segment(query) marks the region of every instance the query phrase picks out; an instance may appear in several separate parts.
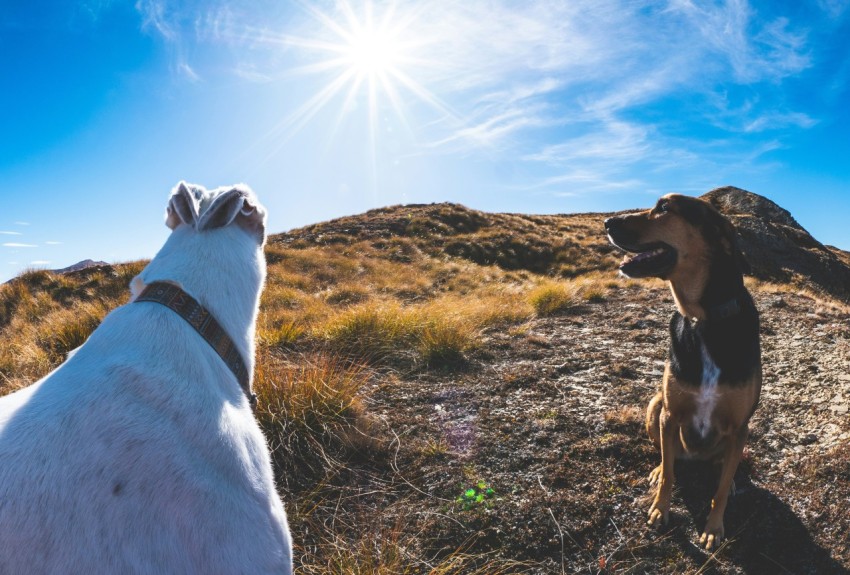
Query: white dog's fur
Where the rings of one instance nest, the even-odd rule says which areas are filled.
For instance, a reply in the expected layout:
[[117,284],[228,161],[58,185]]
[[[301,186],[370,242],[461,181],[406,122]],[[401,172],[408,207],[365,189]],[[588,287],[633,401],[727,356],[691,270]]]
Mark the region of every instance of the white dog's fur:
[[[0,574],[45,573],[291,573],[291,542],[284,509],[275,489],[268,448],[242,389],[218,355],[185,320],[164,306],[153,302],[129,303],[111,312],[83,346],[57,369],[34,385],[0,399]],[[178,284],[211,312],[240,349],[251,374],[254,366],[254,331],[265,268],[263,252],[265,212],[246,186],[208,190],[180,183],[171,196],[166,222],[173,230],[164,247],[132,283],[134,298],[146,284],[160,280]]]

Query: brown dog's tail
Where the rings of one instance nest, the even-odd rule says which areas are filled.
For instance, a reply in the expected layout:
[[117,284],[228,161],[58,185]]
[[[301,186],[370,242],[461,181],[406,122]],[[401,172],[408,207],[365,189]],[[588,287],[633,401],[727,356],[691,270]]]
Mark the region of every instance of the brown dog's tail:
[[657,448],[660,449],[660,416],[663,405],[663,397],[661,392],[658,392],[650,402],[647,408],[646,419],[646,428],[650,439]]

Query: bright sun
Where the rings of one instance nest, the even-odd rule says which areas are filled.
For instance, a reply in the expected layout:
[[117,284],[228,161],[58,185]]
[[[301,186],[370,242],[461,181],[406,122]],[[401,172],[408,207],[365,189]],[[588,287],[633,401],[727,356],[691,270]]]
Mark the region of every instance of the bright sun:
[[288,130],[296,131],[343,93],[341,111],[358,108],[352,104],[364,94],[368,101],[370,137],[374,145],[379,107],[388,102],[397,115],[406,123],[403,100],[399,94],[404,90],[433,107],[445,111],[444,107],[434,95],[413,79],[412,74],[417,65],[428,64],[425,60],[415,54],[423,52],[428,40],[417,33],[417,25],[422,14],[422,7],[403,12],[395,2],[382,3],[379,14],[371,0],[360,0],[355,10],[354,0],[337,0],[334,12],[327,13],[308,3],[300,4],[320,25],[310,37],[287,36],[281,39],[282,43],[299,48],[309,58],[310,63],[298,69],[300,73],[320,75],[328,79],[305,104],[291,114],[283,126]]
[[369,76],[379,75],[384,76],[392,72],[399,59],[401,47],[390,34],[385,31],[379,30],[365,29],[350,38],[350,43],[348,47],[348,52],[344,57],[359,74]]

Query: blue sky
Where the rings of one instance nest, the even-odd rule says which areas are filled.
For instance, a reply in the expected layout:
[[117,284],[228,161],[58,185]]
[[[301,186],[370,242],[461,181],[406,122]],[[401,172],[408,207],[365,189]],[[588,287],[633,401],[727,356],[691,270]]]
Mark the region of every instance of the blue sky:
[[850,250],[850,0],[714,1],[574,0],[570,1],[442,0],[403,1],[169,0],[1,1],[0,11],[0,281],[31,267],[59,268],[87,258],[118,262],[153,256],[168,234],[162,218],[170,189],[181,179],[211,187],[239,182],[250,184],[269,210],[269,231],[276,232],[393,203],[452,201],[482,210],[543,213],[616,210],[648,206],[662,193],[700,194],[721,185],[735,185],[766,196],[788,209],[820,241]]

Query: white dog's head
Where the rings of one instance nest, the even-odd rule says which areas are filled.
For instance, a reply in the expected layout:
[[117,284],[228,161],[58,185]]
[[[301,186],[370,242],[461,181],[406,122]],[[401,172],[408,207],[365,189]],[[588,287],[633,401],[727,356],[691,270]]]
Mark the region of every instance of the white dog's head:
[[188,225],[199,232],[222,228],[234,222],[243,229],[256,236],[262,245],[265,239],[265,231],[266,211],[259,203],[250,188],[243,184],[215,189],[209,191],[200,186],[180,182],[172,192],[167,209],[166,224],[172,231],[182,224]]
[[231,312],[245,306],[244,312],[236,315],[255,314],[266,271],[264,254],[266,211],[248,186],[241,184],[208,190],[201,186],[180,182],[172,191],[167,205],[165,223],[172,231],[167,241],[148,265],[132,282],[131,289],[134,299],[147,284],[157,281],[171,282],[180,286],[227,323]]

